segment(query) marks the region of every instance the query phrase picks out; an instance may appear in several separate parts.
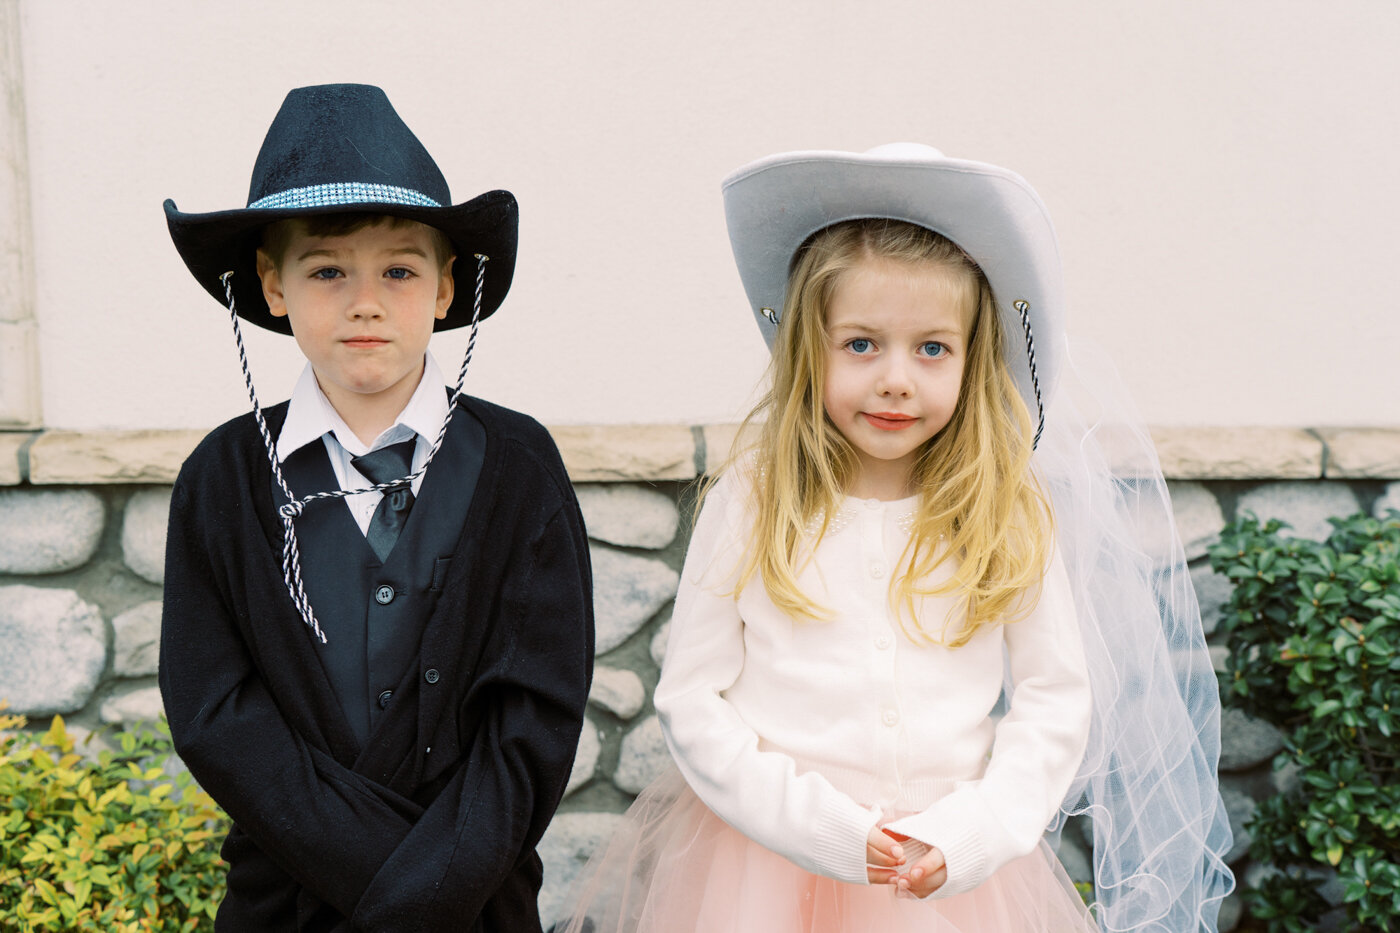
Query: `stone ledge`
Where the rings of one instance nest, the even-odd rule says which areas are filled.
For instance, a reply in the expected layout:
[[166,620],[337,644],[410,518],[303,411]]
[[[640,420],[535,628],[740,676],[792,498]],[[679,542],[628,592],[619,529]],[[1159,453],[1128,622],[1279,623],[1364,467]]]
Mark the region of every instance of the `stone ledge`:
[[689,426],[670,424],[652,425],[597,425],[555,426],[548,429],[557,444],[571,479],[575,481],[686,480],[696,477],[694,437]]
[[37,434],[31,432],[0,432],[0,485],[17,485],[25,479],[20,455],[26,443]]
[[[1400,427],[1306,429],[1281,427],[1173,427],[1151,429],[1165,476],[1181,480],[1400,479]],[[0,485],[43,484],[171,483],[184,459],[205,433],[197,430],[83,431],[52,430],[45,432],[0,432]],[[662,424],[654,425],[569,425],[550,428],[573,481],[592,482],[691,480],[697,475],[695,436],[690,425]],[[705,471],[714,468],[726,459],[737,425],[703,425]],[[28,476],[21,469],[19,452],[30,439]]]
[[81,431],[54,430],[43,433],[29,449],[29,482],[36,484],[172,483],[176,479],[180,465],[207,432],[195,430]]
[[[1324,445],[1320,437],[1307,429],[1279,427],[1159,427],[1150,429],[1163,473],[1167,478],[1192,480],[1257,479],[1319,479],[1323,477]],[[1377,429],[1399,437],[1400,429]]]
[[[1324,441],[1309,429],[1264,427],[1155,427],[1150,430],[1164,476],[1176,480],[1247,479],[1318,479],[1323,477]],[[705,425],[705,470],[712,470],[726,461],[739,429],[736,425]],[[1387,466],[1400,472],[1400,428],[1353,429],[1345,433],[1365,436],[1365,452],[1390,450],[1395,460]],[[1386,472],[1364,472],[1383,461],[1362,459],[1359,439],[1354,472],[1342,474],[1350,478],[1387,478],[1393,474]],[[1107,453],[1117,469],[1132,472],[1133,465],[1120,459],[1111,448]]]
[[[29,450],[29,469],[26,477],[19,468],[18,451],[35,433],[0,433],[0,485],[15,485],[26,480],[35,484],[172,484],[182,463],[207,431],[173,430],[89,431],[52,430],[39,433]],[[689,427],[681,425],[610,425],[602,426],[562,426],[549,428],[573,481],[686,480],[696,477],[694,437]]]
[[1400,479],[1400,430],[1377,428],[1326,428],[1318,432],[1328,448],[1324,474],[1329,478],[1373,478]]
[[[740,433],[740,425],[734,424],[722,424],[703,426],[703,435],[705,447],[704,455],[705,461],[703,467],[706,473],[711,473],[724,465],[730,457]],[[757,437],[757,430],[751,427],[745,435],[744,442],[748,443]]]

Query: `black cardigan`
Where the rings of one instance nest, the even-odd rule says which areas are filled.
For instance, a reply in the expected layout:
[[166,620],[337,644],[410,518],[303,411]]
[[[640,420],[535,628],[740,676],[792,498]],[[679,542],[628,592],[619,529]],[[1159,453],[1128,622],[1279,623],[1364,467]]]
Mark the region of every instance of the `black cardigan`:
[[[536,931],[540,864],[534,849],[561,798],[577,745],[592,670],[593,632],[590,565],[583,521],[557,450],[544,428],[526,416],[474,399],[462,399],[487,429],[484,466],[443,590],[424,628],[417,665],[438,675],[410,678],[363,750],[358,747],[315,655],[316,643],[288,597],[281,569],[282,525],[272,505],[268,457],[251,414],[211,432],[186,461],[173,489],[168,536],[159,680],[177,752],[200,783],[236,823],[225,844],[229,888],[218,919],[219,930]],[[285,403],[265,412],[275,437],[285,417]]]

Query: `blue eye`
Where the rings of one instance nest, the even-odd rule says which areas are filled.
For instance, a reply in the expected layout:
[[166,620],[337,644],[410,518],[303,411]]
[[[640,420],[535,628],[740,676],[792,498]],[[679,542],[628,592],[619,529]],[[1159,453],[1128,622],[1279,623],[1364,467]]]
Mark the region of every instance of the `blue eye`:
[[315,270],[312,274],[313,278],[324,280],[328,280],[341,276],[340,270],[333,268],[328,267]]
[[849,341],[846,345],[851,352],[858,354],[863,354],[869,351],[872,346],[872,342],[866,338],[856,338]]
[[924,343],[920,347],[920,352],[927,357],[932,358],[937,358],[947,354],[947,348],[944,344],[934,341],[929,341]]
[[390,278],[398,280],[402,280],[410,278],[413,274],[412,270],[402,267],[395,267],[388,270],[385,274]]

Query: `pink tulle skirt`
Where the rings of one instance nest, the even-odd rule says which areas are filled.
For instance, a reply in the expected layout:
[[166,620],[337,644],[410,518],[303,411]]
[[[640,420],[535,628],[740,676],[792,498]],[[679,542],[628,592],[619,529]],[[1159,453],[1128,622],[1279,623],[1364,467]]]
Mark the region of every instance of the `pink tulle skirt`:
[[590,861],[573,891],[571,918],[559,928],[567,933],[802,933],[1095,933],[1097,927],[1053,852],[1043,842],[1035,852],[1007,864],[974,890],[946,898],[897,897],[891,885],[852,885],[809,873],[729,827],[697,798],[674,769],[638,796],[621,828],[604,850]]

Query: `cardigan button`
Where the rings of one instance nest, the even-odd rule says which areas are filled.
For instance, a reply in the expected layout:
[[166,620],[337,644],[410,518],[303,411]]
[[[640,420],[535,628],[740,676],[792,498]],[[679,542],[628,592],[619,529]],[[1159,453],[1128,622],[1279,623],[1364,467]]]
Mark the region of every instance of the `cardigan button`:
[[439,670],[431,668],[425,671],[424,676],[425,681],[429,684],[436,684],[440,678]]
[[882,634],[876,637],[875,642],[876,647],[882,650],[887,649],[892,645],[892,640],[890,636],[886,634]]
[[391,586],[387,584],[379,586],[375,591],[374,596],[377,603],[381,605],[386,605],[393,601],[395,597],[395,589]]
[[378,704],[381,709],[386,709],[392,697],[392,690],[385,690],[378,695]]
[[885,725],[892,727],[898,723],[899,718],[898,713],[894,710],[890,709],[885,711],[882,718]]

